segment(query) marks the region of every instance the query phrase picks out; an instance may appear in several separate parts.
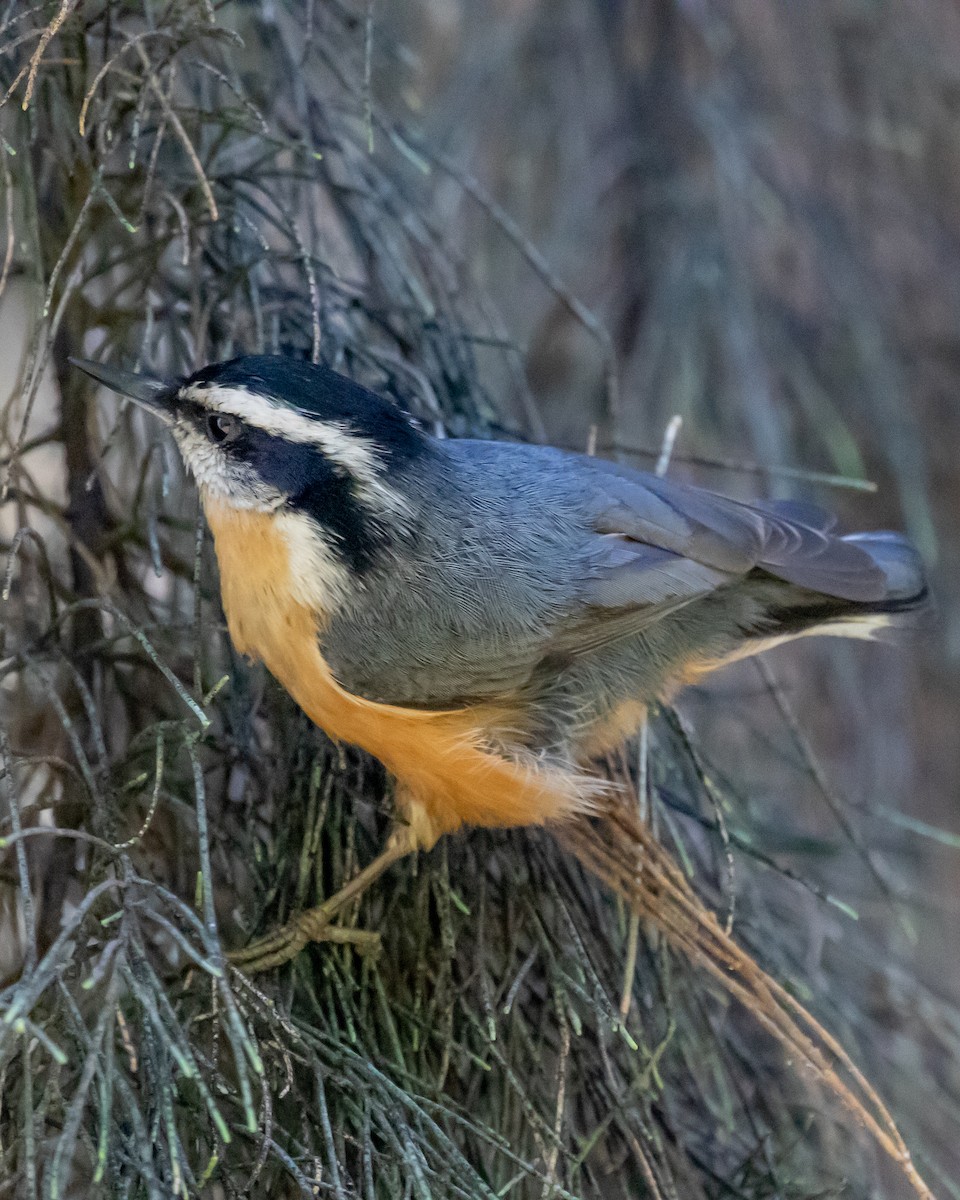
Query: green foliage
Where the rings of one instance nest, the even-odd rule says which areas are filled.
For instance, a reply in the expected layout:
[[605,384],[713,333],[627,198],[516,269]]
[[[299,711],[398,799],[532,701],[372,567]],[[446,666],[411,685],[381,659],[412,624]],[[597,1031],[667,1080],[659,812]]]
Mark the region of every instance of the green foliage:
[[[77,352],[175,372],[246,349],[311,354],[406,402],[432,428],[488,433],[504,416],[481,367],[493,355],[521,410],[531,405],[518,346],[462,266],[428,199],[437,173],[480,200],[480,210],[599,347],[612,384],[612,339],[477,185],[372,98],[373,7],[324,2],[130,4],[65,0],[62,5],[8,5],[0,17],[1,159],[7,249],[0,287],[29,314],[29,346],[3,413],[3,541],[2,928],[10,977],[0,996],[0,1197],[294,1196],[381,1197],[793,1197],[877,1194],[870,1150],[784,1062],[775,1044],[653,933],[642,930],[627,1016],[618,1009],[631,937],[630,916],[543,833],[462,835],[387,877],[348,919],[383,932],[381,957],[361,960],[348,946],[314,948],[277,976],[251,982],[229,968],[222,951],[335,890],[380,847],[390,808],[379,767],[329,743],[268,679],[233,655],[222,623],[214,567],[192,491],[161,437],[132,407],[99,398],[65,360]],[[652,723],[645,794],[654,827],[748,946],[867,1060],[919,1135],[915,1085],[894,1081],[935,1059],[942,1106],[957,1105],[958,1014],[889,963],[882,939],[854,927],[857,962],[809,952],[850,910],[816,875],[784,864],[834,852],[833,835],[761,825],[755,808],[668,716]],[[796,784],[808,771],[794,738],[785,737],[786,778]],[[879,981],[872,1012],[843,997],[864,995],[863,979]],[[949,1161],[933,1143],[925,1166]],[[906,1023],[891,1036],[886,1007]]]

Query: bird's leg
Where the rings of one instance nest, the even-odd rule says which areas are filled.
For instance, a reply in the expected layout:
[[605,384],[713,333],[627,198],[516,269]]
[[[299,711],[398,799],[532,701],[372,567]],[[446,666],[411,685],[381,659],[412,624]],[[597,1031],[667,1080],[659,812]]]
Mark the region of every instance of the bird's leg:
[[323,904],[295,915],[280,929],[227,956],[229,961],[249,975],[271,969],[292,959],[311,941],[328,941],[353,944],[362,952],[375,951],[379,946],[379,933],[331,925],[331,919],[348,904],[359,896],[388,868],[417,849],[419,842],[411,826],[404,825],[394,828],[383,852]]

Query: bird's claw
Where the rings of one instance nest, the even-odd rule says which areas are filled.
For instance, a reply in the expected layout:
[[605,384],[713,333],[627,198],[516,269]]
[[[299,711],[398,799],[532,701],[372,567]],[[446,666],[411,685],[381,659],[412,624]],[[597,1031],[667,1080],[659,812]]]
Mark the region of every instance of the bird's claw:
[[354,903],[387,868],[416,849],[419,843],[412,827],[400,826],[392,833],[383,852],[321,905],[295,915],[282,928],[242,949],[228,954],[228,960],[245,973],[251,974],[271,969],[290,961],[310,942],[333,942],[353,945],[361,954],[376,954],[380,948],[380,938],[378,933],[331,924],[332,919],[345,908]]
[[293,959],[309,942],[328,942],[353,945],[358,952],[364,955],[377,955],[380,949],[380,936],[378,932],[351,928],[331,924],[331,914],[321,907],[296,914],[282,927],[272,933],[228,954],[228,961],[246,974],[251,975],[278,967]]

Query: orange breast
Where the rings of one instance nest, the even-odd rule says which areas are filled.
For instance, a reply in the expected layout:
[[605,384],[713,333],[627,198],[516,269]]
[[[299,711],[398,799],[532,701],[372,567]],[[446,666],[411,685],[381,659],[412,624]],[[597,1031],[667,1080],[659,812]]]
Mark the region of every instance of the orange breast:
[[204,509],[215,539],[224,607],[232,640],[239,652],[261,659],[308,716],[331,737],[357,745],[377,757],[398,780],[398,800],[424,847],[463,823],[487,826],[520,826],[558,819],[588,808],[601,785],[589,777],[543,764],[521,750],[509,757],[491,747],[499,731],[517,728],[521,714],[487,705],[451,711],[433,712],[375,703],[348,692],[338,684],[320,650],[319,635],[326,615],[296,600],[289,548],[281,527],[270,513],[231,509],[206,496]]

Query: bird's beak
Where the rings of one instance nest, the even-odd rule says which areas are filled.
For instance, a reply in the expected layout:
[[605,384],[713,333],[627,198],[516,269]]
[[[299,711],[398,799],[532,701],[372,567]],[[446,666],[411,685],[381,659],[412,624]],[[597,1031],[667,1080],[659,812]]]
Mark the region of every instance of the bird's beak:
[[69,361],[105,387],[129,398],[168,424],[172,423],[173,415],[170,409],[170,403],[176,388],[176,384],[160,378],[132,372],[107,364],[71,357]]

